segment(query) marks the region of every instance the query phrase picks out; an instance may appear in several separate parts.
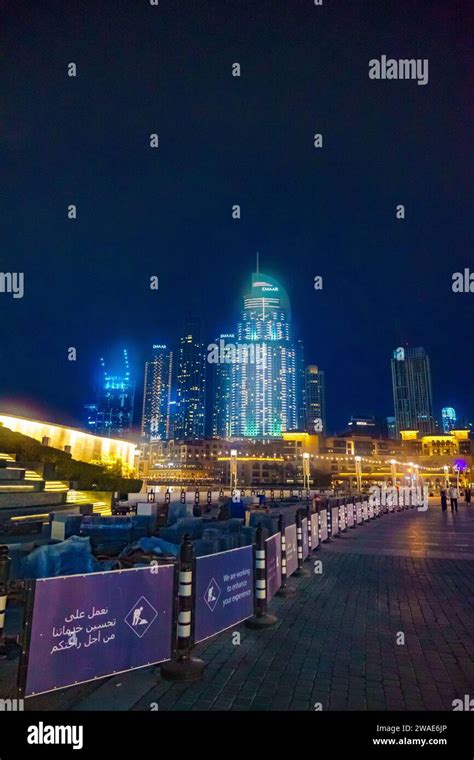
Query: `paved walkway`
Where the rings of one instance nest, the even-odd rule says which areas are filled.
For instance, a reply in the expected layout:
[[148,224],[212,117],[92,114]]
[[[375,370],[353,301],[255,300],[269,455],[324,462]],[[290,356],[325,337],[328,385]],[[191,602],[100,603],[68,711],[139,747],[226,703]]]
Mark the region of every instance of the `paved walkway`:
[[461,506],[458,515],[444,514],[433,503],[427,512],[409,511],[383,516],[324,545],[311,559],[322,560],[322,574],[290,581],[298,592],[293,599],[274,599],[270,609],[280,620],[274,629],[256,632],[239,625],[241,645],[233,645],[231,630],[194,649],[207,663],[204,680],[190,685],[169,684],[160,678],[158,668],[137,671],[79,691],[74,689],[28,701],[28,709],[123,710],[314,710],[320,705],[323,710],[452,710],[452,701],[474,692],[474,508]]

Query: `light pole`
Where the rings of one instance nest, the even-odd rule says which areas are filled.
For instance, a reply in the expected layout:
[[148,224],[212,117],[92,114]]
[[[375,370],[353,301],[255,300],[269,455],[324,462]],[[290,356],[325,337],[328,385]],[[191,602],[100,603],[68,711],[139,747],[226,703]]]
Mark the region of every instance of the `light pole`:
[[309,492],[310,486],[310,456],[308,452],[303,452],[303,467],[304,489]]
[[362,477],[361,458],[360,456],[356,456],[354,457],[355,461],[355,465],[357,481],[358,491],[360,493],[362,489]]
[[390,462],[391,468],[392,486],[396,487],[397,483],[397,481],[396,460],[392,459]]
[[237,450],[233,449],[230,452],[230,484],[231,492],[236,488],[237,484]]

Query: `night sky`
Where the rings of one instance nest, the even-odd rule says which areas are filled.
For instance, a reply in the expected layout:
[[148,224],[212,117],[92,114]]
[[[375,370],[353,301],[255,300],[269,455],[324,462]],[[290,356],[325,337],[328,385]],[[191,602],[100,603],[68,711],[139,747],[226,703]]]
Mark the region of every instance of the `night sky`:
[[[0,124],[1,176],[0,271],[25,272],[24,299],[0,293],[0,409],[26,411],[57,422],[79,423],[83,404],[93,399],[92,384],[99,357],[125,345],[136,368],[139,391],[152,343],[176,343],[183,314],[190,306],[203,312],[209,343],[220,332],[234,331],[258,249],[261,270],[280,279],[289,292],[297,334],[305,341],[307,363],[316,363],[326,371],[329,429],[341,428],[351,414],[393,415],[390,367],[391,350],[402,344],[425,346],[431,358],[435,413],[452,404],[461,416],[474,416],[472,389],[474,294],[452,294],[452,273],[474,266],[472,251],[472,142],[468,129],[473,78],[468,59],[468,39],[474,26],[468,0],[325,0],[321,8],[309,0],[162,0],[153,8],[147,0],[5,1],[0,2],[1,51]],[[429,58],[429,83],[369,80],[368,61],[384,54],[392,58]],[[67,205],[77,204],[78,220],[67,220]],[[160,148],[149,148],[149,134],[159,133]],[[314,133],[323,133],[323,150],[313,148]],[[406,205],[406,220],[396,220],[395,206]],[[241,204],[242,219],[232,220],[231,205]],[[77,347],[78,362],[66,360],[69,346]],[[69,61],[77,63],[77,78],[66,76]],[[324,290],[314,291],[314,276],[323,275]],[[230,75],[233,62],[242,64],[241,78]],[[151,275],[159,276],[159,291],[148,288]],[[137,393],[136,423],[141,410]]]

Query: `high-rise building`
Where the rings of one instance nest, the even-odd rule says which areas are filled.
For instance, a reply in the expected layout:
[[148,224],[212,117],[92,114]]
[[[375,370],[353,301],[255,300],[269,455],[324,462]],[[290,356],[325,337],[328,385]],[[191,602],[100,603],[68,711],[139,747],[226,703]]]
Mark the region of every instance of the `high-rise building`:
[[203,438],[205,434],[206,380],[206,357],[202,325],[199,319],[188,317],[185,321],[184,331],[180,341],[177,376],[177,409],[176,416],[175,437],[180,440],[194,440]]
[[295,346],[296,350],[296,384],[297,406],[297,425],[299,430],[304,431],[306,430],[306,371],[304,345],[302,340],[298,339]]
[[130,433],[133,421],[135,385],[131,378],[127,350],[123,349],[123,371],[109,373],[105,367],[105,361],[101,357],[102,376],[99,389],[97,402],[86,406],[88,412],[87,425],[89,431],[101,436],[107,436],[113,438],[127,437]]
[[387,416],[386,419],[387,435],[389,439],[395,440],[397,439],[396,426],[396,420],[394,416]]
[[143,398],[142,424],[141,431],[143,436],[150,440],[162,440],[170,438],[170,413],[171,391],[173,356],[165,345],[154,344],[152,349],[153,353],[151,359],[145,363],[144,391]]
[[219,346],[218,357],[218,361],[212,364],[213,375],[212,380],[213,384],[212,389],[213,394],[212,403],[212,436],[228,438],[231,434],[231,409],[232,387],[232,349],[235,345],[235,334],[227,333],[220,335],[215,344]]
[[451,432],[456,426],[456,413],[454,408],[450,407],[443,407],[442,410],[442,427],[443,433],[447,434]]
[[312,434],[319,433],[327,435],[326,426],[325,380],[325,373],[315,365],[308,365],[305,371],[305,404],[306,408],[305,423],[305,428],[308,433]]
[[292,336],[290,304],[286,292],[277,280],[259,272],[252,274],[251,286],[244,298],[244,308],[237,329],[237,347],[235,360],[232,364],[231,433],[235,436],[270,437],[279,436],[284,432],[297,429],[298,419],[296,384],[296,354]]
[[396,432],[398,437],[401,430],[418,430],[421,435],[430,435],[434,430],[434,423],[430,364],[428,355],[423,347],[410,348],[400,347],[394,350],[391,362],[394,409],[396,421]]

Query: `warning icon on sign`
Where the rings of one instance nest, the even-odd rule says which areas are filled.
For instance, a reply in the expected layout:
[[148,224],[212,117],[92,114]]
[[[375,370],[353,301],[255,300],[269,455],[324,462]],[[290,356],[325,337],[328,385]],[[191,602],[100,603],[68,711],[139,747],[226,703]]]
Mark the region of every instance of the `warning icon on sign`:
[[204,595],[204,600],[208,607],[213,612],[217,604],[219,598],[221,594],[221,590],[214,578],[212,578],[207,587],[206,591]]
[[126,624],[130,627],[139,638],[142,638],[149,629],[156,618],[158,614],[156,610],[146,598],[143,595],[135,604],[127,615],[125,619]]

